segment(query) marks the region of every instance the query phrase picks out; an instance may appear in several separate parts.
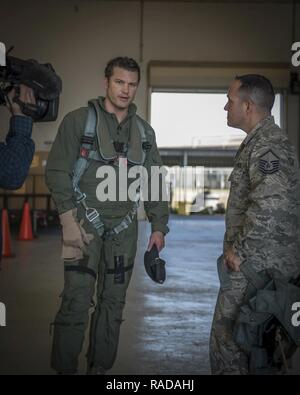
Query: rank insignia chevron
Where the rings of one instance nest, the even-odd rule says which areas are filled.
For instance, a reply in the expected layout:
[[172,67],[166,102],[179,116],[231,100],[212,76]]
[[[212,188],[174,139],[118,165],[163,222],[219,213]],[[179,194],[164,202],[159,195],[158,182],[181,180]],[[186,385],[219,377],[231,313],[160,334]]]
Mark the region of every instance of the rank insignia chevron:
[[267,175],[276,173],[279,170],[280,158],[270,149],[260,157],[259,162],[259,170],[262,174]]

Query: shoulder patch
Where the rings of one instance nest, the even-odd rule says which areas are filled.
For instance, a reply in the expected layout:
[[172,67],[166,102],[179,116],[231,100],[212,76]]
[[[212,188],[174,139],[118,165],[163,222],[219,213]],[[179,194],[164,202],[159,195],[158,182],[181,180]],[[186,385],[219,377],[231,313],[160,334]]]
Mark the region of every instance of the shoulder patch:
[[267,175],[276,173],[279,170],[280,158],[270,149],[262,155],[259,160],[259,170],[262,174]]

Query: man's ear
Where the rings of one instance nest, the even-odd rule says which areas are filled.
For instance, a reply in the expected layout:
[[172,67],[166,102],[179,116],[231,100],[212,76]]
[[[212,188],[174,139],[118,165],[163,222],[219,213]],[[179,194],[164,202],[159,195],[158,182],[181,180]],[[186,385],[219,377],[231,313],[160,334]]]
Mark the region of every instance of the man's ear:
[[247,100],[246,102],[245,100],[246,112],[248,113],[252,111],[254,104],[251,100]]
[[109,84],[109,79],[107,78],[106,77],[103,81],[104,86],[107,91]]

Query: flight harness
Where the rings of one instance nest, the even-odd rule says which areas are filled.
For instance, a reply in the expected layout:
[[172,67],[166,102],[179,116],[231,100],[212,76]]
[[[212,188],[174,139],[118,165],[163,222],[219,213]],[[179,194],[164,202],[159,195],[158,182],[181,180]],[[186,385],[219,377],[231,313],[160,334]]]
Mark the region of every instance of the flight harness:
[[[94,140],[97,132],[98,120],[97,109],[98,103],[95,99],[88,102],[88,114],[83,135],[81,141],[80,154],[75,164],[72,181],[73,187],[76,197],[77,204],[81,204],[85,211],[85,216],[95,229],[98,235],[103,239],[111,238],[129,227],[136,215],[140,199],[140,189],[138,192],[135,199],[133,207],[122,220],[119,224],[112,229],[106,230],[103,222],[97,209],[89,207],[86,202],[87,195],[81,191],[79,187],[79,183],[81,178],[89,166],[92,160],[103,162],[110,165],[112,161],[106,160],[103,158],[97,150],[93,150]],[[146,153],[151,147],[146,138],[145,129],[143,124],[137,117],[137,123],[142,143],[142,164],[144,164],[146,157],[145,151]],[[125,156],[127,154],[128,146],[124,151]]]

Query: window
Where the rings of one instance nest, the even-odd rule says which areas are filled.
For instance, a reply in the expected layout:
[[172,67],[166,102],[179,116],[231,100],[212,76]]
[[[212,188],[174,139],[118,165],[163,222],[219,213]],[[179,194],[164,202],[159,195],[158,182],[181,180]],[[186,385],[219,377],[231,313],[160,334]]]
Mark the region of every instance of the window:
[[[194,147],[196,148],[206,146],[234,146],[239,145],[246,136],[244,132],[239,129],[232,128],[227,126],[226,115],[224,108],[227,101],[226,93],[200,92],[153,92],[151,96],[151,124],[156,133],[158,147]],[[275,102],[272,113],[275,118],[275,122],[281,126],[281,112],[282,94],[277,93]]]

